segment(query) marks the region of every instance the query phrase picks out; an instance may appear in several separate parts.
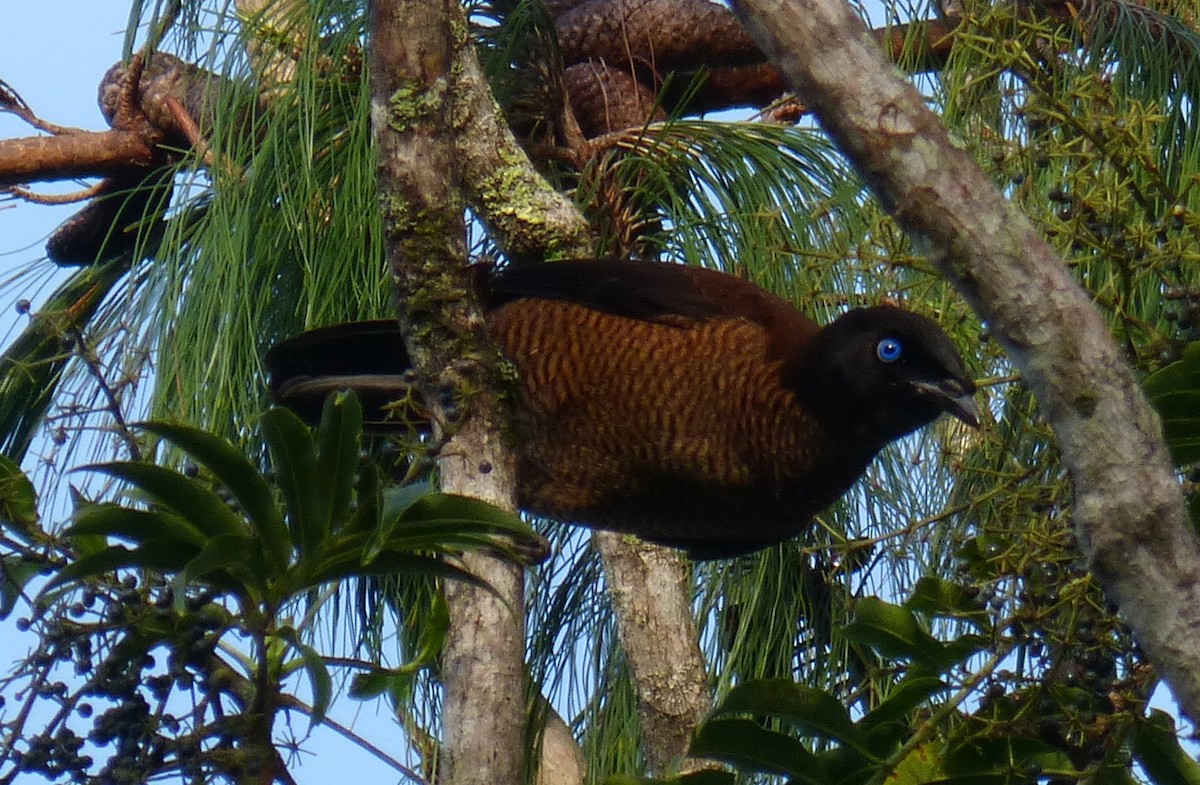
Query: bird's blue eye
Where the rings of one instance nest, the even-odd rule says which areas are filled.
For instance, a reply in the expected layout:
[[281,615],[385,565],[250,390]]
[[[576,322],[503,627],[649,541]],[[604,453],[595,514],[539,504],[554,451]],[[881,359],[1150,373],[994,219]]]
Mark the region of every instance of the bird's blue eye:
[[902,346],[899,340],[892,338],[884,338],[877,343],[876,353],[879,360],[885,363],[890,363],[894,362],[900,358],[902,354]]

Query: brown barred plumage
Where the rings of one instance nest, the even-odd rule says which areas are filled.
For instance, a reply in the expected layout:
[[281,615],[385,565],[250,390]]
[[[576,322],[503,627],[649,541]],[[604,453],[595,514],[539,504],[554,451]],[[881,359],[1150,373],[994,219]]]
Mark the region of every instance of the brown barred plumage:
[[[534,266],[496,273],[483,294],[493,338],[520,371],[521,399],[514,428],[519,464],[519,501],[523,509],[569,522],[636,534],[648,540],[685,548],[698,558],[724,557],[750,551],[795,535],[851,485],[882,446],[947,411],[974,425],[973,387],[951,342],[932,321],[890,306],[854,311],[823,329],[787,303],[738,278],[698,268],[647,262],[579,261]],[[358,381],[404,370],[395,323],[369,322],[316,330],[280,344],[267,357],[277,401],[313,412],[316,398],[353,372],[355,389],[371,389]],[[898,357],[883,360],[884,342],[894,342]]]

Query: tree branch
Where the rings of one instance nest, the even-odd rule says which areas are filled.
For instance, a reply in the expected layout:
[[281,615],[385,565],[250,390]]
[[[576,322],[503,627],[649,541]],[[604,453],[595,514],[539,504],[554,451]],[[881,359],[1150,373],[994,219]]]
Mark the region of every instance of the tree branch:
[[[462,180],[454,134],[451,91],[456,88],[452,66],[459,50],[470,46],[464,25],[454,23],[458,0],[378,0],[371,4],[371,109],[374,140],[378,155],[378,182],[387,253],[401,306],[400,319],[422,392],[438,429],[449,436],[439,456],[442,489],[471,496],[515,510],[515,461],[500,439],[502,416],[497,387],[499,355],[486,338],[482,313],[469,295]],[[524,658],[523,575],[521,567],[486,554],[467,554],[463,565],[494,591],[452,581],[445,588],[451,618],[441,666],[445,690],[442,713],[444,732],[438,780],[449,785],[514,784],[522,780],[526,697]]]
[[686,558],[679,552],[609,532],[595,532],[592,542],[603,557],[607,586],[612,599],[620,641],[630,667],[637,695],[643,742],[650,771],[665,775],[670,765],[686,756],[693,730],[711,708],[711,693],[692,608],[692,581]]
[[[590,243],[587,223],[569,199],[549,184],[537,171],[514,135],[496,102],[473,47],[463,46],[456,51],[455,72],[458,76],[452,96],[455,125],[459,132],[454,136],[467,202],[493,231],[493,235],[511,258],[558,256],[571,258],[588,255]],[[453,11],[456,24],[466,25],[465,13],[458,9]]]
[[734,7],[758,41],[901,224],[929,249],[929,256],[989,324],[1036,395],[1043,413],[1052,422],[1076,490],[1075,521],[1086,557],[1102,586],[1118,603],[1142,646],[1165,675],[1187,715],[1200,718],[1200,577],[1195,569],[1200,553],[1174,471],[1159,434],[1159,424],[1097,310],[1029,221],[1005,200],[961,146],[956,145],[915,89],[897,77],[859,18],[840,0],[738,0]]
[[112,130],[105,132],[85,132],[53,137],[41,136],[7,140],[0,144],[0,188],[31,183],[123,174],[135,168],[147,168],[154,156],[155,144],[137,131]]

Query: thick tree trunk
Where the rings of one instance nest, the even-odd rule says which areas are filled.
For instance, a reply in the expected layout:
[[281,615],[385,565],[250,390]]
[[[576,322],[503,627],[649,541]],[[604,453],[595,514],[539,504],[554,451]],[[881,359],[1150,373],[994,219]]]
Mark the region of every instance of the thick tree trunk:
[[863,23],[842,0],[736,0],[735,9],[757,40],[886,205],[989,324],[1036,395],[1041,408],[1054,427],[1076,491],[1075,521],[1091,567],[1108,594],[1116,600],[1143,647],[1170,683],[1188,716],[1200,719],[1200,552],[1155,416],[1087,293],[1078,285],[1028,220],[1004,199],[964,149],[954,143],[917,91],[896,75]]
[[[388,255],[402,307],[401,320],[426,401],[433,403],[433,419],[449,437],[439,463],[444,490],[473,496],[515,510],[515,464],[498,437],[502,417],[491,370],[499,359],[485,337],[481,313],[468,298],[464,209],[451,109],[452,68],[458,48],[455,0],[379,0],[371,5],[371,60],[373,133],[379,158],[379,188]],[[446,587],[451,620],[442,665],[444,687],[442,752],[439,763],[439,781],[451,785],[515,785],[521,781],[526,743],[522,573],[519,567],[485,554],[466,557],[465,565],[495,592],[459,583]]]

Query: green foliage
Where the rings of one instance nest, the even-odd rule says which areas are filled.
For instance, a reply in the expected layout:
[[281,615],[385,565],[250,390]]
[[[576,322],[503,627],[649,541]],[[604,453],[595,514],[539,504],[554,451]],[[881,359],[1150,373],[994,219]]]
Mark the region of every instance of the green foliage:
[[[675,120],[623,134],[583,172],[576,197],[586,208],[606,197],[614,183],[631,210],[647,222],[639,231],[640,254],[706,264],[737,273],[752,272],[757,279],[779,273],[782,266],[826,264],[862,233],[854,203],[863,196],[863,186],[837,154],[827,138],[812,129],[780,127],[755,123],[715,123]],[[601,243],[619,243],[619,238],[602,238]]]
[[[887,693],[855,719],[841,699],[828,691],[809,688],[784,679],[751,680],[733,688],[696,733],[690,754],[732,764],[738,771],[775,774],[813,785],[867,783],[901,770],[913,753],[928,754],[929,723],[913,740],[911,720],[913,714],[950,688],[942,679],[980,650],[982,642],[972,634],[944,643],[930,636],[912,610],[866,597],[858,603],[848,634],[863,641],[887,662],[891,660],[896,676]],[[938,613],[959,614],[963,607],[941,607],[925,600],[925,605]],[[928,581],[925,597],[955,594],[949,585],[940,592]],[[937,714],[944,718],[951,713],[943,708]],[[903,660],[921,664],[906,668]]]
[[[57,661],[74,660],[84,684],[47,693],[71,708],[93,698],[113,703],[97,720],[91,735],[97,745],[117,744],[104,772],[119,768],[138,780],[161,774],[162,756],[173,755],[169,767],[192,777],[205,770],[236,780],[246,760],[275,757],[274,719],[286,711],[303,711],[312,726],[323,721],[336,693],[335,679],[312,622],[331,584],[380,575],[461,580],[491,590],[454,561],[463,550],[484,549],[518,560],[544,549],[544,541],[514,515],[471,498],[437,493],[427,484],[386,488],[375,465],[361,461],[362,413],[356,397],[349,393],[330,395],[315,434],[287,410],[270,410],[262,417],[262,431],[273,472],[266,473],[229,441],[192,426],[152,421],[138,427],[195,461],[179,469],[134,460],[83,467],[120,481],[132,501],[125,503],[77,500],[76,511],[53,560],[60,564],[37,596],[37,620],[52,648],[25,664],[33,673],[17,674],[44,682]],[[396,704],[405,699],[416,676],[438,658],[448,623],[444,600],[419,628],[421,644],[412,660],[397,670],[373,666],[354,681],[350,694],[365,699],[386,692]],[[12,760],[19,772],[86,774],[92,761],[35,744]],[[4,559],[0,585],[0,616],[10,613],[29,581],[52,561],[16,555]],[[14,466],[0,463],[9,474],[7,508],[23,513],[32,508],[32,488]],[[183,695],[197,700],[185,732],[173,714],[170,723],[153,720]],[[313,701],[307,707],[296,698],[288,677],[303,672]],[[65,711],[53,720],[45,738],[73,738]],[[155,650],[170,652],[165,670],[153,676]],[[105,605],[94,624],[83,620],[102,595]],[[26,700],[37,701],[44,692],[32,691]],[[232,732],[237,743],[222,742]]]
[[7,555],[0,559],[0,620],[7,619],[16,607],[26,586],[40,573],[43,568],[39,561],[18,555]]
[[59,390],[59,385],[69,361],[75,356],[76,342],[82,330],[129,268],[129,259],[119,259],[102,264],[83,268],[75,272],[50,295],[43,307],[0,357],[0,447],[6,457],[18,461],[24,457],[36,430],[41,425]]
[[17,538],[28,544],[37,539],[39,518],[37,508],[37,496],[33,484],[16,462],[5,456],[0,455],[0,530]]
[[1161,418],[1164,438],[1177,466],[1183,467],[1194,466],[1188,475],[1192,494],[1190,509],[1193,526],[1200,530],[1200,494],[1195,493],[1196,481],[1200,476],[1194,467],[1200,460],[1200,341],[1189,343],[1180,359],[1146,378],[1144,385],[1147,395]]
[[1161,369],[1147,378],[1144,384],[1147,395],[1162,419],[1165,440],[1177,465],[1186,466],[1200,461],[1200,342],[1193,342],[1187,346],[1181,359]]
[[[1145,717],[1134,715],[1108,728],[1114,757],[1082,762],[1046,736],[1044,728],[1039,734],[1022,733],[1012,714],[1003,722],[987,703],[972,714],[965,713],[972,703],[970,684],[953,691],[950,682],[963,670],[987,673],[1004,658],[994,654],[979,671],[977,655],[986,642],[971,633],[949,641],[938,641],[923,628],[930,617],[977,617],[979,607],[963,600],[963,587],[930,578],[904,607],[866,598],[859,603],[848,634],[867,639],[893,676],[888,691],[861,712],[853,715],[838,696],[784,679],[751,680],[733,687],[696,732],[690,750],[691,756],[719,761],[732,767],[734,772],[708,772],[694,782],[734,783],[742,775],[773,775],[809,785],[865,785],[878,782],[1013,785],[1043,778],[1131,784],[1123,747],[1144,768],[1152,782],[1163,785],[1198,781],[1200,766],[1183,750],[1171,719],[1158,710]],[[696,774],[636,783],[692,783]],[[922,605],[924,620],[911,611],[911,605]],[[607,785],[636,781],[615,776]],[[930,601],[940,595],[946,602]]]
[[276,408],[263,415],[263,431],[284,504],[277,506],[271,484],[235,446],[200,429],[168,423],[148,423],[143,427],[183,450],[211,473],[217,487],[167,467],[131,462],[85,466],[124,481],[150,503],[149,508],[82,502],[66,535],[70,538],[104,535],[125,541],[85,554],[62,568],[46,588],[95,576],[119,568],[142,568],[176,575],[183,586],[201,584],[234,597],[248,614],[256,608],[276,609],[302,593],[352,575],[404,571],[475,581],[470,575],[439,557],[467,548],[489,548],[517,557],[514,544],[540,549],[539,539],[516,516],[471,499],[434,493],[428,485],[383,490],[372,480],[358,483],[362,413],[356,399],[350,394],[329,397],[315,438],[294,413]]
[[192,422],[229,438],[242,439],[250,432],[249,421],[263,407],[262,356],[271,344],[304,328],[393,312],[375,193],[375,162],[370,139],[369,93],[363,59],[366,19],[363,4],[338,0],[299,4],[288,20],[300,40],[322,40],[322,46],[304,48],[295,63],[295,80],[273,86],[270,102],[249,87],[255,82],[254,64],[237,42],[238,36],[281,35],[270,27],[250,33],[233,18],[220,18],[222,36],[230,49],[201,44],[201,63],[230,78],[230,88],[213,99],[218,102],[209,146],[223,165],[210,170],[210,180],[196,189],[207,205],[202,218],[186,232],[169,235],[161,256],[169,262],[150,266],[140,308],[156,315],[141,340],[170,348],[161,355],[154,383],[152,414]]
[[1159,710],[1153,710],[1148,718],[1136,724],[1131,736],[1131,747],[1135,757],[1156,783],[1177,783],[1181,785],[1200,785],[1200,763],[1181,747],[1173,718]]

